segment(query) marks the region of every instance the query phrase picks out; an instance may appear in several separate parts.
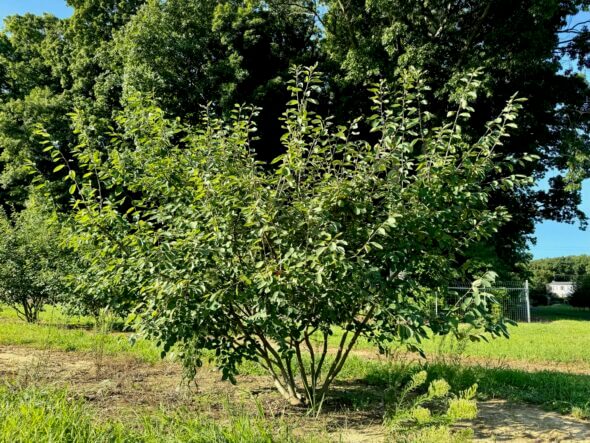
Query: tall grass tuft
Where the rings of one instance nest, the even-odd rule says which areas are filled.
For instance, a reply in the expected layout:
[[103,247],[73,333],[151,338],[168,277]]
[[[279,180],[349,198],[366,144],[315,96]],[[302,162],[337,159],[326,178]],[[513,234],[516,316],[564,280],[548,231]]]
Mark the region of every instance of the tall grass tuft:
[[260,413],[254,416],[230,408],[231,414],[222,424],[186,411],[161,411],[155,414],[143,415],[124,423],[116,420],[98,422],[92,409],[80,400],[73,398],[64,390],[49,390],[30,386],[25,388],[12,385],[0,385],[0,443],[88,443],[150,443],[173,442],[214,443],[262,443],[312,441],[311,439],[301,439],[294,436],[291,429],[275,418],[272,422]]

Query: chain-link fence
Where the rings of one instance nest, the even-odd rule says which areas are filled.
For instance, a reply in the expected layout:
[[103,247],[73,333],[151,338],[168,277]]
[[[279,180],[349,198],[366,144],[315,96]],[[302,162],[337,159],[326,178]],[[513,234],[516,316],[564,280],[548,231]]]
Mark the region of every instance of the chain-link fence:
[[[492,308],[499,310],[498,314],[517,322],[531,322],[530,309],[529,290],[528,281],[523,282],[496,282],[493,287],[482,289],[480,290],[493,294],[498,303]],[[444,309],[445,305],[457,304],[472,288],[470,283],[457,282],[448,288],[448,294],[442,299],[436,297],[434,309],[438,315],[439,309]]]

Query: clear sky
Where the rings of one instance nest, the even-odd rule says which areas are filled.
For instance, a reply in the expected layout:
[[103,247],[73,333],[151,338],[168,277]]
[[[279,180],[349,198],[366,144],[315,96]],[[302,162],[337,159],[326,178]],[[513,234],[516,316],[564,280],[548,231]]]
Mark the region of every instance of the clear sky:
[[8,15],[19,14],[23,14],[28,12],[36,14],[40,14],[47,12],[62,18],[70,16],[72,11],[70,7],[69,8],[64,0],[0,0],[0,18],[3,18]]
[[[579,229],[579,223],[572,224],[553,222],[555,221],[545,221],[536,225],[535,235],[538,243],[530,248],[534,258],[541,258],[554,257],[568,255],[580,255],[585,254],[590,255],[590,228],[584,232]],[[582,190],[582,202],[580,209],[590,216],[590,180],[584,180]],[[543,183],[538,186],[543,189]]]
[[[530,247],[535,258],[539,258],[569,255],[590,254],[590,231],[580,231],[577,224],[573,225],[547,221],[537,225],[535,234],[537,238],[537,244]],[[65,0],[0,0],[0,19],[13,14],[23,14],[27,12],[38,14],[45,12],[49,12],[59,17],[66,17],[70,15],[72,10],[67,5]],[[581,209],[590,215],[590,180],[585,180],[583,188]],[[585,12],[571,19],[573,23],[590,19],[590,13]],[[586,76],[590,77],[587,71]],[[538,186],[542,187],[543,183]]]

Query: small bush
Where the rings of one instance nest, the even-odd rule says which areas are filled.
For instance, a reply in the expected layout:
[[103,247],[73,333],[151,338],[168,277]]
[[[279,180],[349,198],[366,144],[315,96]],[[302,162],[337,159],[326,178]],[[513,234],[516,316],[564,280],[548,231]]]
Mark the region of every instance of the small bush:
[[530,290],[529,296],[532,306],[548,306],[551,302],[551,296],[547,292],[545,288],[540,286],[532,287]]
[[470,399],[460,398],[454,398],[449,401],[449,406],[447,411],[447,415],[451,421],[460,420],[469,420],[477,418],[477,411],[478,413],[476,402]]
[[30,322],[36,322],[40,312],[45,305],[55,303],[65,291],[65,276],[68,271],[70,258],[67,252],[61,248],[61,229],[53,215],[33,199],[24,210],[9,217],[5,213],[0,213],[0,301],[15,309],[18,315]]
[[436,426],[432,426],[417,430],[412,431],[398,440],[401,443],[405,442],[418,443],[462,443],[471,442],[473,438],[473,431],[470,429],[466,429],[455,431],[444,425],[440,425]]

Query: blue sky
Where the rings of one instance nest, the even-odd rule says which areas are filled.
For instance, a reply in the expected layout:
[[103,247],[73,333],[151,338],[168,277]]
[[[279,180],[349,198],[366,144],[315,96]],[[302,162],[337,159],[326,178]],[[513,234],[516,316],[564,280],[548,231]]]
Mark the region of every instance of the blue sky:
[[69,8],[64,0],[0,0],[0,17],[3,19],[6,15],[23,14],[28,12],[36,14],[41,14],[45,12],[49,12],[59,17],[68,17],[71,13],[71,8]]
[[[582,231],[578,228],[579,224],[574,224],[560,223],[552,221],[545,221],[536,225],[535,235],[538,243],[530,248],[534,258],[542,258],[572,255],[590,254],[590,230]],[[578,207],[590,217],[590,180],[584,180],[582,188],[582,204]],[[538,188],[544,188],[545,183],[541,183]]]
[[[530,247],[535,258],[540,258],[567,255],[590,254],[590,231],[582,231],[578,229],[577,224],[573,225],[548,221],[537,224],[535,234],[537,238],[537,244]],[[39,14],[45,12],[49,12],[59,17],[68,17],[72,12],[64,0],[0,0],[0,18],[14,14],[22,14],[28,12]],[[583,185],[581,209],[590,215],[590,180],[586,180]],[[572,23],[590,19],[590,13],[584,12],[573,18]],[[587,71],[586,76],[590,77]],[[542,182],[539,186],[543,186]]]

